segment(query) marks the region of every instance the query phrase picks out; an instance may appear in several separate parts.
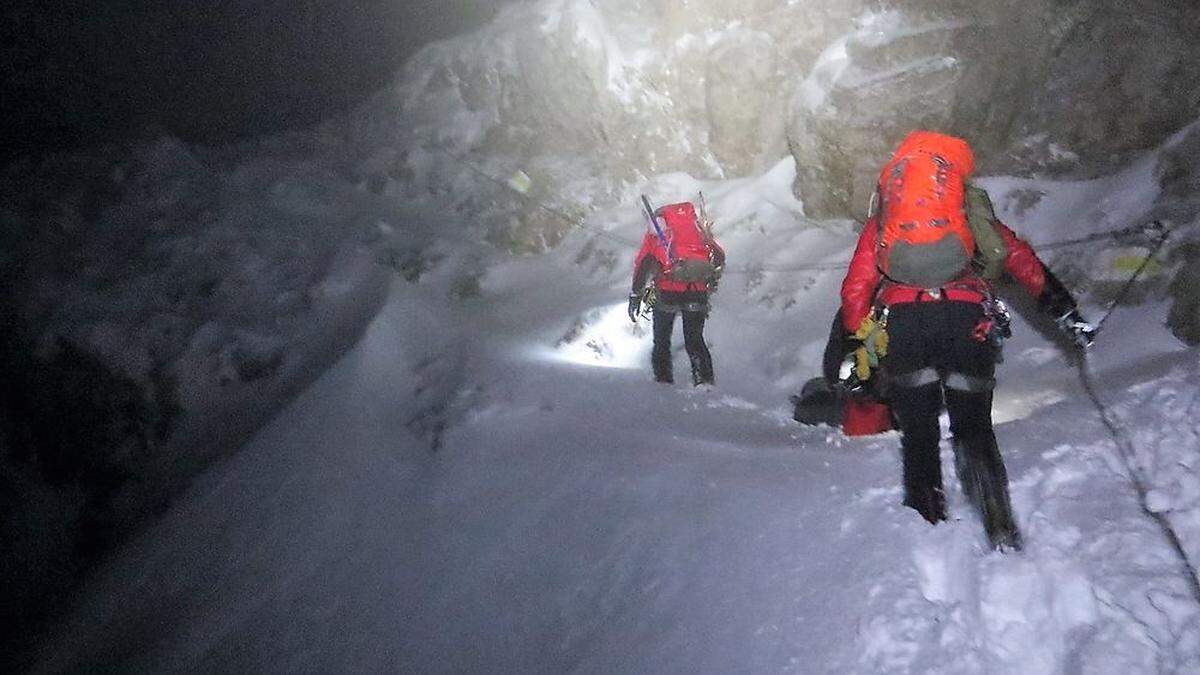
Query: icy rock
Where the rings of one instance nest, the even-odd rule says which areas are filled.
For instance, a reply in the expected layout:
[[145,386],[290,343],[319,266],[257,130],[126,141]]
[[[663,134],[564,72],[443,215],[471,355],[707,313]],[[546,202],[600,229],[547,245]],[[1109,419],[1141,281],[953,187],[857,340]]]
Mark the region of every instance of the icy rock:
[[[1200,89],[1200,75],[1179,71],[1179,54],[1196,52],[1185,27],[1197,22],[1179,7],[1142,5],[1128,14],[1105,12],[1099,2],[1081,2],[1066,8],[1056,3],[992,3],[986,7],[953,2],[890,13],[850,34],[846,46],[848,65],[830,87],[826,101],[816,111],[797,101],[790,112],[789,143],[799,168],[796,189],[812,217],[854,215],[864,208],[877,170],[903,135],[915,127],[929,127],[966,136],[976,146],[982,171],[1045,171],[1093,176],[1111,171],[1137,153],[1159,143],[1192,118],[1179,92]],[[1159,35],[1173,46],[1168,50],[1136,50],[1137,38],[1114,38],[1126,29],[1156,43]],[[1063,101],[1071,101],[1073,109],[1090,110],[1086,117],[1062,114]],[[1114,50],[1095,50],[1095,44],[1121,45]],[[1163,24],[1175,27],[1164,35]]]
[[1179,248],[1176,254],[1183,258],[1183,262],[1170,287],[1169,292],[1174,301],[1168,314],[1167,323],[1174,335],[1186,344],[1193,345],[1200,344],[1200,244],[1192,243]]
[[[732,175],[746,175],[766,159],[774,159],[786,149],[782,123],[777,115],[769,115],[784,79],[776,69],[777,48],[770,34],[756,31],[738,30],[729,33],[712,50],[707,63],[704,91],[706,110],[710,125],[709,138],[714,155],[726,172]],[[772,133],[764,126],[772,120],[780,121],[776,133]]]
[[[1168,2],[1113,10],[1099,0],[977,3],[961,0],[915,3],[887,11],[866,0],[790,2],[783,0],[623,1],[545,0],[509,5],[477,33],[429,46],[410,61],[393,86],[367,103],[336,132],[356,166],[354,174],[399,179],[404,191],[449,194],[516,235],[492,240],[524,250],[555,246],[562,224],[532,216],[546,193],[597,204],[620,198],[620,184],[673,171],[710,179],[753,172],[791,153],[798,167],[795,190],[813,217],[861,216],[878,169],[903,135],[916,126],[966,135],[978,150],[981,172],[1104,174],[1161,142],[1191,119],[1200,71],[1180,67],[1200,57],[1195,14]],[[470,197],[483,184],[503,195],[503,177],[524,170],[544,193],[527,199]],[[1089,115],[1064,114],[1063,101]]]
[[1172,506],[1172,498],[1161,490],[1155,489],[1148,492],[1146,498],[1146,504],[1148,509],[1155,513],[1162,513],[1171,510]]

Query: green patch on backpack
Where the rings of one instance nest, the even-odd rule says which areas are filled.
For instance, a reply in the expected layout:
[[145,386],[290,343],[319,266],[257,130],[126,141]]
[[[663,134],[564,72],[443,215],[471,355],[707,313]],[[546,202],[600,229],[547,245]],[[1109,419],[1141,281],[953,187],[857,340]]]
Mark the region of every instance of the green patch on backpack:
[[971,184],[967,184],[964,197],[968,223],[976,244],[976,250],[973,263],[982,278],[992,281],[998,280],[1003,273],[1008,255],[1008,246],[994,224],[996,218],[991,200],[986,191]]

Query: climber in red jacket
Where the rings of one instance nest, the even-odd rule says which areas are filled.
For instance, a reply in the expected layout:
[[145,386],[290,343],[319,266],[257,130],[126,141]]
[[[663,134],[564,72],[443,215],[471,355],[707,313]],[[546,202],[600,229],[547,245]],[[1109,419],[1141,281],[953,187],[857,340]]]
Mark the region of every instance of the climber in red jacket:
[[651,305],[653,329],[652,369],[657,382],[673,383],[673,367],[670,347],[675,315],[681,312],[685,347],[691,363],[693,385],[713,384],[715,380],[712,357],[703,335],[704,326],[710,309],[709,296],[715,289],[725,262],[725,252],[712,236],[710,225],[701,221],[692,202],[665,205],[653,212],[654,230],[647,232],[635,261],[628,313],[633,322],[642,312],[643,303]]
[[[891,404],[901,430],[904,472],[905,503],[933,524],[945,519],[946,507],[938,449],[940,434],[938,419],[943,403],[948,413],[955,446],[956,467],[968,498],[980,509],[987,534],[994,547],[1020,549],[1021,537],[1011,512],[1005,468],[992,430],[991,409],[997,332],[1007,330],[1007,315],[976,263],[976,223],[966,219],[967,178],[973,170],[973,154],[965,140],[920,130],[906,138],[880,176],[878,211],[867,220],[841,289],[843,327],[864,345],[860,374],[869,376],[868,366],[878,358],[888,382]],[[987,231],[1000,234],[1003,268],[1082,346],[1090,345],[1095,329],[1082,318],[1070,294],[1037,257],[1031,247],[996,219]]]

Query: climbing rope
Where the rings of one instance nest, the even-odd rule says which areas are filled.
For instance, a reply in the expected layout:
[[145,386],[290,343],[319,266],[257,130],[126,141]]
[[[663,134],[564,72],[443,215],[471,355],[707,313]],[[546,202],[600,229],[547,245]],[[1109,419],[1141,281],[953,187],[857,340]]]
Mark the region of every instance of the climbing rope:
[[1144,232],[1158,231],[1160,234],[1158,240],[1136,270],[1126,282],[1114,298],[1108,309],[1097,323],[1093,334],[1097,336],[1103,326],[1118,305],[1136,282],[1138,278],[1166,242],[1173,231],[1173,227],[1167,227],[1160,221],[1155,220],[1149,225],[1142,228]]
[[1149,505],[1148,497],[1149,491],[1144,474],[1138,462],[1134,444],[1122,427],[1099,396],[1091,373],[1086,351],[1080,354],[1078,369],[1081,382],[1085,391],[1099,413],[1102,422],[1113,439],[1138,497],[1139,506],[1145,515],[1154,521],[1180,561],[1187,581],[1194,599],[1200,604],[1200,577],[1195,566],[1189,557],[1176,531],[1165,514],[1153,510]]
[[[1113,440],[1137,494],[1141,510],[1157,524],[1164,537],[1181,562],[1194,599],[1200,604],[1200,578],[1177,533],[1165,515],[1150,508],[1148,499],[1149,489],[1142,469],[1139,464],[1134,443],[1099,396],[1091,371],[1087,351],[1080,350],[1078,367],[1081,383],[1087,395],[1097,410],[1103,423]],[[1170,236],[1173,228],[1167,227],[1160,221],[1154,221],[1149,226],[1137,228],[1144,232],[1156,231],[1160,233],[1157,241],[1141,264],[1130,277],[1116,295],[1108,309],[1096,325],[1094,334],[1098,335],[1101,328]],[[1127,229],[1119,232],[1127,234],[1135,230]]]
[[[501,188],[507,193],[515,192],[521,200],[559,218],[565,223],[627,247],[639,248],[641,243],[589,224],[584,219],[547,204],[522,192],[515,191],[508,181],[494,177],[476,166],[468,163],[467,167],[472,172]],[[1163,230],[1162,222],[1155,221],[1148,225],[1138,225],[1115,229],[1074,238],[1053,241],[1037,245],[1037,250],[1051,250],[1100,241],[1128,239],[1154,229]],[[849,262],[827,262],[782,266],[760,265],[745,265],[725,268],[723,274],[728,275],[772,273],[796,273],[846,270]],[[1163,236],[1139,269],[1139,275],[1164,242],[1170,230],[1166,230]],[[1127,288],[1122,290],[1122,295],[1127,292]],[[1127,285],[1132,286],[1132,279]]]
[[[1103,424],[1113,439],[1138,497],[1139,507],[1155,523],[1178,558],[1194,599],[1200,604],[1200,578],[1177,533],[1165,515],[1150,508],[1146,481],[1138,464],[1134,444],[1097,393],[1086,352],[1081,351],[1078,368],[1082,386],[1098,412]],[[1157,242],[1135,272],[1118,293],[1096,327],[1097,333],[1170,236],[1171,228],[1164,227],[1160,221],[1154,221],[1148,226],[1134,226],[1040,244],[1038,249],[1048,250],[1107,240],[1118,240],[1156,230],[1161,232]],[[637,248],[639,244],[608,231],[589,225],[581,218],[573,216],[519,192],[522,199],[560,218],[566,223],[623,245]],[[725,274],[789,273],[796,272],[835,271],[848,268],[848,263],[838,262],[777,267],[767,266],[746,266],[725,269]],[[494,183],[509,188],[508,184],[471,165],[471,170]]]

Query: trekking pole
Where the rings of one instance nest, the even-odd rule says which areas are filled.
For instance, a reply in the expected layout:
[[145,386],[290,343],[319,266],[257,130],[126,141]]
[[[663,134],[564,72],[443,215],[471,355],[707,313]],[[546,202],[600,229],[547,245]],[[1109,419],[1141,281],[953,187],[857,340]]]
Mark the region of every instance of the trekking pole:
[[1154,220],[1143,231],[1155,230],[1161,233],[1158,239],[1146,257],[1116,295],[1111,304],[1096,325],[1093,335],[1098,336],[1101,329],[1113,312],[1136,282],[1139,277],[1166,242],[1172,232],[1172,228],[1166,226],[1159,220]]

